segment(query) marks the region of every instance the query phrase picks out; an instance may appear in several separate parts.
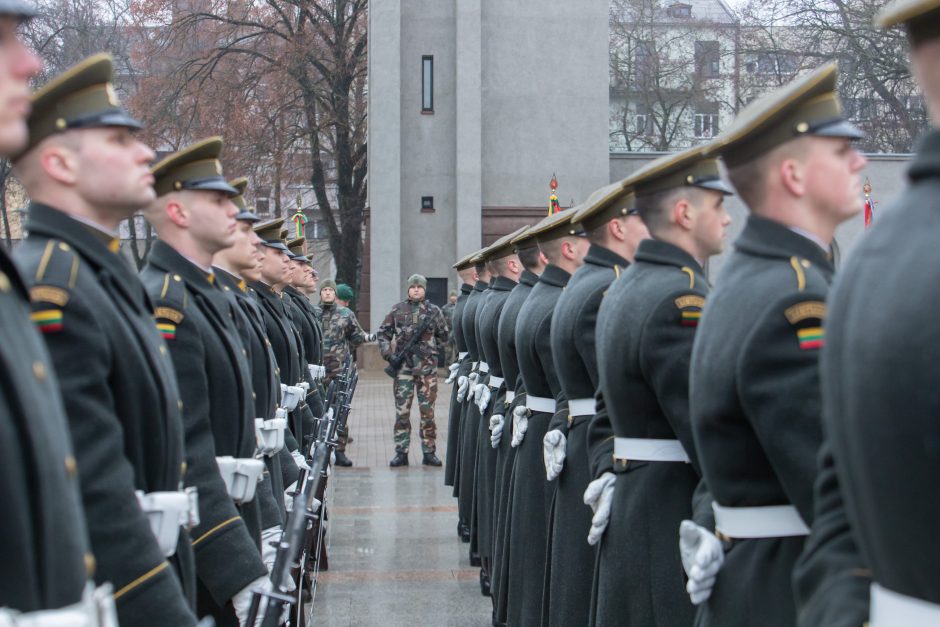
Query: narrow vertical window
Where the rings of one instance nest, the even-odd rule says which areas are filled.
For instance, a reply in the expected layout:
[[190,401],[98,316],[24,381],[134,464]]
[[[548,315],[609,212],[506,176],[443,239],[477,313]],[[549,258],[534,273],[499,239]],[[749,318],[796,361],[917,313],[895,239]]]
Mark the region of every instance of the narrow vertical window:
[[422,58],[422,113],[433,113],[433,56],[425,54]]

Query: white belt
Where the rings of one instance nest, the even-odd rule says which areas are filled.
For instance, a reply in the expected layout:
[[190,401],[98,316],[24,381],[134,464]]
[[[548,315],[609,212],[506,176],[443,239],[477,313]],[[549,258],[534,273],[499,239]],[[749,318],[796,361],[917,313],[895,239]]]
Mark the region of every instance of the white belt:
[[504,383],[504,378],[495,376],[496,375],[491,375],[488,381],[489,386],[495,389],[499,389]]
[[790,505],[747,507],[726,507],[713,502],[716,530],[727,537],[735,539],[776,538],[808,535],[810,531],[794,506]]
[[590,416],[595,414],[596,406],[594,398],[582,398],[580,399],[573,399],[568,401],[569,413],[571,417]]
[[458,360],[462,360],[468,355],[468,351],[458,352]]
[[229,496],[237,503],[244,503],[249,502],[254,498],[257,485],[261,479],[265,466],[263,461],[252,458],[236,458],[229,456],[215,457]]
[[505,397],[505,403],[508,403],[506,404],[512,403],[515,397],[515,392],[513,391],[507,391]]
[[489,367],[488,363],[484,362],[480,361],[482,362],[479,362],[479,371],[483,373],[488,373],[489,371]]
[[471,370],[477,370],[477,365],[478,367],[479,362],[475,361],[474,360],[471,364]]
[[616,437],[614,441],[614,458],[619,460],[638,461],[673,462],[680,462],[689,463],[689,457],[678,440],[666,439],[626,438]]
[[169,557],[175,554],[178,542],[180,525],[191,529],[199,524],[198,491],[196,487],[189,487],[182,491],[165,491],[146,493],[139,491],[135,492],[142,511],[146,514],[153,533],[164,556]]
[[80,602],[62,608],[23,613],[6,608],[0,609],[0,627],[61,627],[65,625],[69,627],[118,627],[118,622],[113,597],[113,589],[111,583],[106,583],[97,588],[90,581],[86,586]]
[[920,599],[889,590],[873,582],[870,591],[870,627],[934,627],[940,623],[940,605]]
[[526,400],[526,407],[530,410],[537,412],[541,412],[554,413],[555,409],[555,400],[552,398],[539,397],[531,395],[527,395]]

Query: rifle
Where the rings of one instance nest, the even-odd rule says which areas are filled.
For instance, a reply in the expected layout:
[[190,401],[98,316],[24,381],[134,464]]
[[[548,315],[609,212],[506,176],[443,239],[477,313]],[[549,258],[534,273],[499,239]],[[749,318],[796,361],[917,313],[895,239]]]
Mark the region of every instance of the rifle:
[[432,315],[427,315],[413,335],[409,339],[409,340],[390,357],[388,365],[383,371],[392,378],[395,378],[402,367],[403,362],[419,341],[424,333],[432,322]]

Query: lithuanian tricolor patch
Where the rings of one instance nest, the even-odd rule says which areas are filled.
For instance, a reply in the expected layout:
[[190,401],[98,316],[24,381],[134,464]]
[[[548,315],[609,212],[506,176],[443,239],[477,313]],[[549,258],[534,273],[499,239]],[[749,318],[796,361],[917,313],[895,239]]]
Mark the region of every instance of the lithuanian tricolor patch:
[[690,311],[686,310],[681,312],[681,322],[682,326],[695,327],[698,325],[699,320],[701,316],[701,311]]
[[61,331],[63,328],[63,315],[62,310],[58,309],[45,309],[47,310],[35,311],[30,314],[31,319],[38,329],[43,333],[49,333]]
[[162,336],[166,340],[174,340],[176,336],[176,325],[171,323],[166,323],[158,322],[156,326]]
[[818,326],[799,329],[797,332],[800,348],[804,350],[818,349],[823,347],[825,343],[825,333],[823,328]]

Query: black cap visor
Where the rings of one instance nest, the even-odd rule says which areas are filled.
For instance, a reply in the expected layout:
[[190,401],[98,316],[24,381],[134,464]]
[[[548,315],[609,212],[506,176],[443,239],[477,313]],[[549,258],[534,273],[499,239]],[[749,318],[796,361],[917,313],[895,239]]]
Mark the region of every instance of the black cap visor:
[[841,118],[829,121],[811,127],[807,133],[809,135],[823,137],[844,138],[852,140],[860,140],[866,137],[865,133],[849,121]]

